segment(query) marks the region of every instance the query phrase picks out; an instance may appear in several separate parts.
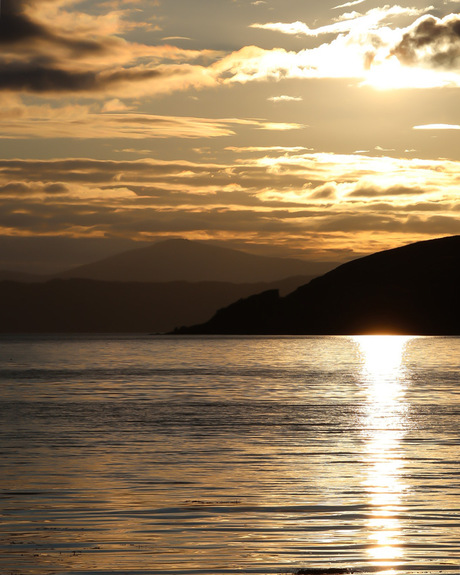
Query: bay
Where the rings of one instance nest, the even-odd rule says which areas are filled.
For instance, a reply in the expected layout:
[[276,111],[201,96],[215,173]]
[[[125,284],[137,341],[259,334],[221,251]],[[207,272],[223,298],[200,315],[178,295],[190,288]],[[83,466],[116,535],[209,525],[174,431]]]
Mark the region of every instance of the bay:
[[247,573],[344,572],[406,574],[460,573],[460,338],[383,336],[341,337],[268,337],[26,336],[0,336],[0,409],[1,497],[0,572],[8,574],[166,573]]

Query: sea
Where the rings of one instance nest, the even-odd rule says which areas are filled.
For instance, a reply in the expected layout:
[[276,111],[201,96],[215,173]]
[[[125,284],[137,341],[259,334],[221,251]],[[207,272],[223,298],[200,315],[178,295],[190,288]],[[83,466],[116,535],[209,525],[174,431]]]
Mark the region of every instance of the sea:
[[395,575],[460,575],[460,338],[387,336],[331,337],[224,337],[121,335],[0,335],[0,575],[173,574],[329,574],[372,573]]

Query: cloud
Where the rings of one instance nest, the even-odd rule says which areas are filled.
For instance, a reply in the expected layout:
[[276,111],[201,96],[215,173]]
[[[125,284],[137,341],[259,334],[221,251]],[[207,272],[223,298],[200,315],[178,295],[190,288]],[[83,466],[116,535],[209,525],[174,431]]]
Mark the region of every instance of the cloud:
[[2,51],[0,58],[1,91],[24,92],[42,95],[67,95],[75,94],[103,96],[109,94],[132,98],[148,93],[159,93],[213,84],[215,80],[206,77],[206,70],[203,65],[219,56],[218,52],[210,50],[186,50],[169,45],[151,46],[127,41],[119,35],[129,26],[122,20],[123,12],[112,10],[105,14],[98,15],[86,13],[82,10],[66,10],[73,3],[63,0],[2,0],[2,12],[0,20],[0,44]]
[[393,148],[384,148],[378,145],[374,147],[375,150],[381,152],[393,152],[396,150]]
[[149,159],[123,161],[76,158],[49,160],[0,160],[0,231],[3,236],[48,236],[68,238],[114,237],[142,241],[177,235],[195,239],[208,239],[289,247],[314,250],[319,258],[332,259],[339,254],[345,242],[351,254],[357,255],[447,233],[458,230],[459,222],[455,212],[460,178],[460,162],[314,153],[277,146],[240,148],[235,162],[217,162],[164,161]]
[[337,185],[334,181],[317,187],[312,193],[309,197],[315,200],[330,200],[336,197],[337,191]]
[[452,14],[442,19],[431,16],[422,17],[413,24],[403,36],[401,41],[393,48],[392,52],[403,64],[411,66],[420,66],[450,70],[457,69],[460,59],[460,15]]
[[267,50],[254,46],[247,46],[224,57],[211,65],[212,70],[223,84],[244,83],[258,81],[279,81],[289,79],[353,78],[363,83],[379,88],[429,88],[447,85],[460,85],[460,74],[452,72],[448,75],[429,70],[405,66],[390,52],[402,35],[402,31],[386,28],[376,31],[355,32],[340,35],[329,43],[324,43],[317,47],[296,52],[277,48]]
[[[265,149],[262,156],[245,158],[242,151],[238,162],[226,164],[158,161],[150,159],[126,161],[79,159],[49,160],[0,160],[0,223],[11,232],[35,234],[40,230],[56,234],[120,234],[134,239],[144,234],[222,230],[237,235],[244,231],[262,236],[268,241],[272,234],[285,233],[287,238],[303,231],[362,231],[376,225],[378,230],[402,230],[409,212],[425,223],[433,212],[448,218],[456,199],[460,170],[460,163],[387,158],[346,156],[292,152],[268,157]],[[424,198],[424,202],[406,203],[408,198]],[[41,198],[44,194],[49,199],[44,203]]]
[[388,197],[407,196],[416,195],[421,196],[426,192],[422,188],[416,187],[413,188],[404,186],[395,185],[387,188],[371,187],[361,186],[349,194],[349,197],[375,198],[378,197]]
[[0,198],[10,197],[33,196],[38,194],[43,196],[52,195],[50,196],[68,195],[71,191],[67,185],[59,182],[52,183],[34,182],[14,181],[0,186]]
[[275,103],[282,102],[289,102],[294,101],[296,102],[301,101],[304,99],[301,97],[296,97],[285,95],[280,96],[269,97],[267,101],[271,101]]
[[414,130],[460,130],[460,125],[452,124],[427,124],[425,125],[418,125],[413,127]]
[[[454,29],[445,19],[436,22],[453,29],[438,35],[445,44],[429,41],[430,53],[420,43],[419,21],[403,29],[394,24],[419,17],[424,11],[396,6],[339,15],[328,27],[300,24],[292,32],[317,41],[305,40],[305,49],[297,51],[246,45],[235,51],[189,50],[172,45],[177,38],[168,35],[169,44],[155,45],[132,42],[140,15],[127,20],[137,3],[112,0],[100,4],[73,0],[1,0],[5,16],[0,22],[0,116],[3,138],[66,138],[61,148],[49,141],[36,148],[44,156],[48,148],[63,156],[67,149],[85,149],[81,142],[92,139],[133,140],[113,143],[126,154],[139,154],[145,158],[129,161],[65,158],[44,160],[0,159],[0,233],[8,236],[121,237],[132,240],[154,239],[170,235],[284,245],[312,246],[321,252],[341,253],[344,243],[354,251],[401,243],[409,234],[434,234],[443,223],[454,228],[460,172],[459,163],[356,155],[321,154],[303,146],[290,146],[286,133],[277,133],[273,146],[258,130],[300,130],[307,126],[282,117],[284,109],[259,102],[276,115],[272,118],[258,117],[239,118],[214,112],[229,100],[219,100],[219,90],[251,82],[279,82],[287,79],[352,78],[361,83],[394,78],[416,86],[410,72],[419,69],[437,80],[446,69],[452,86],[458,81],[458,71],[443,62],[436,68],[429,59],[437,49],[455,44]],[[270,89],[272,104],[303,100],[291,84]],[[190,154],[197,161],[164,161],[153,155],[155,147],[168,158],[194,147],[204,155]],[[413,34],[407,44],[416,55],[405,61],[394,52],[407,34]],[[150,138],[204,139],[190,146],[185,142],[144,143]],[[145,97],[187,90],[192,93],[156,102]],[[201,101],[191,103],[194,90],[212,88]],[[96,153],[102,158],[112,148],[101,142]],[[219,148],[211,147],[210,138],[228,138]],[[160,35],[148,35],[143,29],[141,37],[153,43]],[[212,101],[201,118],[197,106]],[[360,2],[348,2],[335,8],[347,8]],[[17,143],[12,143],[10,153],[16,155]],[[183,115],[174,114],[184,102]],[[240,93],[239,87],[234,87],[231,95]],[[235,137],[244,131],[244,141]]]
[[49,97],[57,97],[77,95],[82,97],[101,98],[110,97],[114,98],[133,99],[148,95],[155,95],[196,88],[217,87],[217,79],[212,69],[197,65],[181,64],[155,65],[149,64],[149,66],[134,63],[129,66],[118,66],[95,68],[64,60],[60,61],[42,57],[37,59],[31,58],[26,61],[0,61],[0,91],[14,93],[27,93]]
[[104,103],[102,110],[104,112],[117,112],[126,111],[130,109],[130,107],[128,106],[123,102],[117,98],[111,100],[109,100]]
[[0,63],[1,90],[38,93],[69,93],[102,92],[108,91],[113,87],[119,87],[126,83],[143,81],[160,78],[162,74],[159,70],[139,69],[125,69],[105,71],[90,71],[68,70],[40,63],[40,61],[26,63]]
[[348,2],[334,7],[331,9],[341,9],[343,8],[350,7],[361,4],[367,0],[355,0],[350,2]]
[[240,126],[257,129],[282,131],[302,129],[302,125],[294,123],[280,123],[259,119],[224,118],[218,119],[181,116],[164,116],[149,114],[143,114],[125,111],[126,107],[118,100],[111,100],[102,107],[102,113],[94,112],[93,106],[77,105],[69,105],[58,107],[52,107],[45,105],[25,106],[19,98],[0,98],[0,117],[2,121],[2,138],[16,138],[20,137],[90,139],[106,138],[115,139],[123,138],[138,139],[165,138],[214,138],[234,135]]
[[311,28],[305,23],[298,21],[290,23],[283,23],[279,22],[262,24],[258,23],[251,24],[251,28],[256,28],[270,30],[292,35],[302,35],[312,37],[316,37],[326,34],[339,34],[356,30],[368,30],[376,28],[379,23],[391,17],[398,16],[417,16],[424,13],[432,7],[421,9],[402,7],[397,5],[393,6],[388,6],[372,9],[365,14],[361,14],[357,12],[342,15],[337,22],[317,28]]
[[[38,8],[42,9],[51,3],[40,0],[2,0],[0,24],[0,44],[4,50],[13,47],[22,51],[28,50],[32,51],[46,47],[55,49],[59,48],[67,50],[75,55],[103,51],[109,48],[102,42],[97,40],[89,39],[83,35],[64,35],[56,28],[37,17],[39,13]],[[55,6],[63,5],[63,2],[55,2]],[[75,32],[75,20],[73,28]],[[111,42],[117,42],[113,38]]]
[[245,152],[268,152],[293,153],[299,152],[313,151],[313,148],[308,148],[301,146],[242,146],[231,146],[224,149],[238,153]]
[[355,12],[342,15],[338,21],[326,26],[311,28],[303,22],[258,24],[252,26],[285,33],[315,37],[325,34],[335,34],[336,38],[328,42],[323,42],[317,47],[296,52],[280,49],[264,50],[255,46],[247,46],[215,62],[212,66],[225,83],[259,81],[278,81],[286,79],[337,78],[354,78],[365,84],[378,89],[417,88],[433,88],[445,86],[460,86],[459,68],[456,64],[458,52],[458,15],[450,15],[441,20],[424,15],[406,28],[391,27],[384,21],[394,18],[423,15],[432,7],[421,9],[388,6],[369,10],[365,15]]
[[[0,18],[2,50],[0,61],[0,92],[13,94],[27,93],[43,97],[59,98],[76,96],[101,99],[112,98],[112,112],[122,110],[113,108],[117,100],[132,100],[148,95],[158,95],[187,90],[208,88],[255,81],[279,81],[284,79],[337,78],[355,78],[376,87],[429,87],[441,85],[460,85],[460,75],[451,65],[448,75],[439,75],[439,69],[427,69],[426,60],[447,69],[447,62],[456,60],[457,21],[453,15],[442,20],[424,17],[408,28],[390,28],[382,24],[392,18],[419,16],[427,9],[404,8],[397,5],[371,9],[363,14],[356,12],[343,14],[333,24],[313,29],[301,22],[257,24],[251,26],[316,37],[331,33],[338,37],[315,48],[293,52],[277,48],[266,50],[256,46],[245,46],[234,52],[226,53],[210,50],[188,50],[169,45],[151,46],[128,41],[120,35],[126,28],[122,13],[115,11],[99,15],[71,10],[72,4],[63,0],[3,0],[7,16]],[[271,97],[273,102],[299,101],[299,97],[283,95]],[[422,35],[429,33],[431,40],[422,45]],[[424,53],[428,44],[431,51],[429,57]],[[442,48],[447,41],[449,48]]]

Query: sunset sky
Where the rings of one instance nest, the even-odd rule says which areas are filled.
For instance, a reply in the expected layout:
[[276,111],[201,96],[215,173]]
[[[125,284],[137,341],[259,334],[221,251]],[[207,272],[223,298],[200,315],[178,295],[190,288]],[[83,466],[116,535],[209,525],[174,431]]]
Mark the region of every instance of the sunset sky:
[[52,272],[171,236],[211,241],[252,252],[338,262],[383,249],[440,236],[460,234],[460,1],[442,0],[429,5],[418,0],[394,4],[365,0],[342,3],[324,0],[1,0],[0,31],[0,228],[0,269]]

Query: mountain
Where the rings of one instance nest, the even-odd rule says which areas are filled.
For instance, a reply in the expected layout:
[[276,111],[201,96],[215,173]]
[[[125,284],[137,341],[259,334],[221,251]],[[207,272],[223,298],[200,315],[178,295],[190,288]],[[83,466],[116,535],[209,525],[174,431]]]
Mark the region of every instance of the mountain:
[[236,284],[221,282],[165,282],[161,283],[133,282],[107,282],[83,279],[59,279],[38,283],[29,283],[9,281],[0,281],[0,330],[5,333],[35,333],[132,332],[136,333],[167,332],[173,330],[175,326],[205,321],[214,314],[217,309],[243,297],[275,287],[283,292],[288,293],[306,281],[305,275],[272,283]]
[[199,242],[182,239],[171,239],[142,248],[128,251],[93,263],[77,267],[60,274],[58,278],[82,278],[105,281],[156,282],[185,281],[193,282],[212,281],[239,283],[270,282],[289,277],[302,275],[315,276],[331,268],[334,264],[316,264],[294,259],[260,256]]
[[460,235],[420,242],[370,255],[342,265],[320,277],[314,279],[285,297],[281,297],[275,289],[239,301],[217,312],[209,322],[188,328],[177,329],[175,333],[264,334],[348,334],[387,333],[449,335],[460,335],[460,299],[458,293],[460,282]]
[[45,281],[50,278],[48,276],[44,276],[36,274],[31,274],[23,272],[6,270],[0,270],[0,282],[3,281],[31,282],[41,282]]

